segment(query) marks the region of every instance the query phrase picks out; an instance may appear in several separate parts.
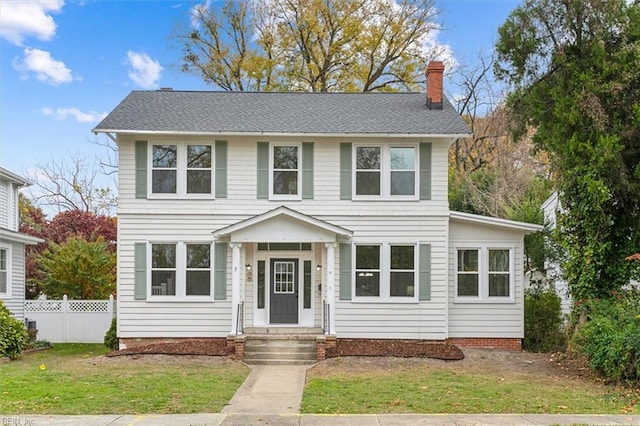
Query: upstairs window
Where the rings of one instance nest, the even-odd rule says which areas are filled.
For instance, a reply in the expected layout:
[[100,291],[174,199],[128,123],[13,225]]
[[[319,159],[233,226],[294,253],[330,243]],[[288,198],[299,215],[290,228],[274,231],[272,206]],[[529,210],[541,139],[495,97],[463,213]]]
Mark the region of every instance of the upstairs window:
[[187,145],[187,184],[187,193],[192,194],[210,194],[212,186],[212,149],[210,145]]
[[152,192],[158,194],[169,194],[177,192],[177,145],[153,145],[152,160]]
[[405,198],[410,199],[417,199],[417,181],[418,177],[417,168],[417,147],[411,146],[382,145],[384,146],[355,146],[354,159],[354,177],[355,199]]
[[153,144],[151,148],[151,195],[212,195],[212,176],[213,152],[211,144],[203,145],[171,144],[163,145]]
[[286,145],[272,144],[271,173],[271,195],[275,198],[300,198],[300,158],[298,145]]
[[494,302],[512,302],[514,298],[514,261],[512,248],[476,247],[472,248],[456,248],[455,268],[456,274],[456,301],[461,302],[485,301]]

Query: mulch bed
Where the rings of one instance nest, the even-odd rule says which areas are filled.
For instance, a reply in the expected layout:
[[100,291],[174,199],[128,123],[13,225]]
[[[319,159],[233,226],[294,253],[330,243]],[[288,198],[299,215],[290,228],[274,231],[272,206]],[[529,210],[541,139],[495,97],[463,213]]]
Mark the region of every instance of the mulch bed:
[[326,348],[326,358],[330,358],[348,356],[380,356],[413,357],[432,358],[444,360],[460,360],[464,359],[464,354],[456,345],[410,340],[380,340],[358,339],[338,339],[335,347]]
[[206,340],[190,339],[176,342],[159,343],[141,346],[133,347],[126,349],[109,352],[105,356],[110,357],[128,355],[151,354],[182,355],[195,355],[218,356],[227,356],[229,353],[225,340]]

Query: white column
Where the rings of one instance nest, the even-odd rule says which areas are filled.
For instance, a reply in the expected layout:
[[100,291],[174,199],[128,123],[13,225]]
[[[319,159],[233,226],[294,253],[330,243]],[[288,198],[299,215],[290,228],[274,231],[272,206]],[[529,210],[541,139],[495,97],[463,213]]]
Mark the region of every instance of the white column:
[[232,248],[232,295],[231,299],[232,309],[232,325],[230,334],[235,335],[238,324],[238,306],[241,300],[241,275],[240,252],[241,244],[237,243],[230,243],[230,247]]
[[326,268],[326,290],[325,299],[329,309],[329,320],[328,318],[329,329],[324,331],[328,334],[335,335],[335,251],[336,243],[325,243],[326,251],[326,257],[327,261]]

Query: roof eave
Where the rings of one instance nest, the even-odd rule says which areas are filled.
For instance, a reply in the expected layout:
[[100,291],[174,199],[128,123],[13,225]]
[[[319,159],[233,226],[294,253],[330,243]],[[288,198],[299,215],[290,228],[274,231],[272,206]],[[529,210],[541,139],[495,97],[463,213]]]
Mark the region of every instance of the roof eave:
[[545,228],[543,225],[521,222],[485,216],[473,214],[454,211],[450,211],[450,219],[480,224],[494,226],[522,231],[527,234],[541,231]]
[[247,132],[211,131],[207,132],[187,131],[161,131],[139,130],[105,129],[96,128],[91,131],[94,133],[112,133],[126,135],[153,135],[160,136],[173,135],[196,136],[259,136],[263,137],[274,136],[315,137],[376,137],[399,138],[413,137],[414,138],[440,138],[455,139],[459,138],[470,137],[471,133],[371,133],[327,132],[260,132],[262,131]]

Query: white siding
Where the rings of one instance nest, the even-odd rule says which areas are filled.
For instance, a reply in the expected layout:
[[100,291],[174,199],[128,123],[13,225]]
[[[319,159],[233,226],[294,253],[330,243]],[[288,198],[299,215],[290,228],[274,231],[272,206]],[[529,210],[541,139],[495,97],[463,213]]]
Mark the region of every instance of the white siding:
[[[510,231],[499,227],[465,223],[460,221],[451,221],[450,228],[449,257],[449,337],[524,338],[523,309],[523,234],[519,231]],[[515,303],[463,303],[454,301],[455,281],[454,260],[455,252],[453,247],[457,244],[472,244],[507,245],[514,247],[515,268],[514,272],[515,286]]]
[[10,229],[9,224],[10,221],[9,218],[12,211],[10,207],[10,199],[9,197],[11,184],[5,181],[0,180],[0,227]]
[[0,298],[13,314],[18,319],[22,321],[24,317],[25,278],[24,259],[24,244],[18,243],[13,243],[0,240],[0,247],[9,248],[11,258],[8,259],[9,267],[9,284],[11,288],[9,297],[4,296],[0,296]]
[[[329,138],[320,141],[306,140],[314,142],[314,198],[297,201],[272,201],[264,199],[256,199],[257,153],[257,142],[267,140],[263,138],[192,138],[187,141],[206,141],[211,142],[217,139],[228,140],[228,199],[135,199],[134,141],[142,139],[152,142],[186,141],[185,139],[167,138],[126,137],[120,136],[119,141],[120,168],[119,173],[119,199],[118,214],[145,212],[155,214],[220,214],[248,216],[256,215],[284,204],[298,211],[315,216],[321,216],[331,212],[336,214],[379,215],[399,215],[448,214],[447,184],[448,144],[446,140],[406,140],[411,143],[426,142],[433,142],[432,155],[432,201],[353,201],[340,200],[339,142],[359,142],[355,139],[349,140]],[[280,138],[272,141],[285,141],[293,139]],[[385,140],[372,140],[372,142],[385,142]]]
[[[177,302],[135,301],[133,295],[134,260],[133,252],[134,242],[165,241],[211,240],[211,232],[283,205],[354,232],[353,242],[371,241],[420,244],[429,243],[432,247],[431,300],[412,303],[363,303],[355,301],[339,301],[339,283],[336,281],[336,330],[339,337],[445,339],[447,331],[447,240],[448,234],[447,167],[448,141],[407,139],[408,142],[432,142],[432,201],[358,201],[340,200],[339,143],[344,142],[360,143],[364,140],[329,138],[317,139],[307,138],[295,141],[314,142],[314,199],[294,201],[272,201],[256,198],[256,180],[257,142],[268,140],[264,138],[233,137],[189,138],[190,141],[228,140],[228,199],[173,200],[161,199],[135,199],[134,140],[145,140],[152,142],[185,141],[185,138],[150,138],[139,136],[119,136],[120,171],[118,219],[119,231],[118,311],[119,319],[118,337],[225,337],[231,329],[231,273],[227,277],[227,301]],[[241,280],[244,284],[245,306],[245,327],[253,324],[253,284],[245,281],[246,271],[243,267]],[[242,244],[240,264],[253,263],[252,244]],[[315,292],[315,324],[320,327],[322,300]],[[324,260],[324,246],[315,244],[316,261]],[[339,251],[336,249],[336,272],[339,271]],[[277,138],[273,142],[294,141],[290,138]],[[228,271],[232,270],[230,249],[228,255]],[[371,142],[389,142],[381,139]]]

